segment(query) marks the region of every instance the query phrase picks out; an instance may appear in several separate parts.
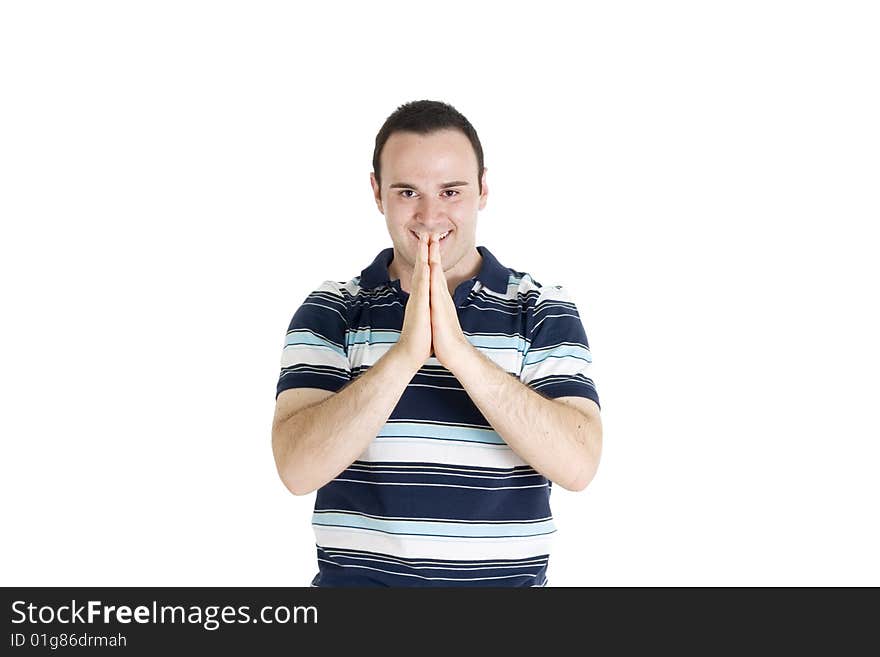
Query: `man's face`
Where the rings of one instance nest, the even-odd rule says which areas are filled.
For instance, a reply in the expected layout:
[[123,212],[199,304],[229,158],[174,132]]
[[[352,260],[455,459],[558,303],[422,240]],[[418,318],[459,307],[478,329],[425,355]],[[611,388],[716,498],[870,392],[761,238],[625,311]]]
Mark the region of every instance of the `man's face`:
[[380,211],[384,214],[397,258],[401,258],[409,269],[413,266],[416,258],[419,233],[445,235],[440,242],[443,271],[468,269],[479,257],[475,250],[477,213],[486,205],[488,190],[485,179],[485,167],[482,173],[482,194],[478,188],[476,155],[468,138],[459,130],[445,129],[427,135],[405,132],[393,132],[383,147],[380,161],[382,186],[380,190],[372,173],[371,180],[375,199]]

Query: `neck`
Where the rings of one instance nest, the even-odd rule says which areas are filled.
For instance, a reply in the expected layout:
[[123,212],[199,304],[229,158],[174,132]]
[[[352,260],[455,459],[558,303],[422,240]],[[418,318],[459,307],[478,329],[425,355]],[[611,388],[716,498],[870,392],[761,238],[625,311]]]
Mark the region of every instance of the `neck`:
[[[460,283],[477,275],[482,267],[482,257],[475,247],[469,251],[468,255],[464,257],[450,269],[443,272],[451,295]],[[389,280],[399,279],[402,290],[411,295],[411,284],[413,272],[413,265],[407,263],[400,258],[395,248],[393,260],[388,265]]]

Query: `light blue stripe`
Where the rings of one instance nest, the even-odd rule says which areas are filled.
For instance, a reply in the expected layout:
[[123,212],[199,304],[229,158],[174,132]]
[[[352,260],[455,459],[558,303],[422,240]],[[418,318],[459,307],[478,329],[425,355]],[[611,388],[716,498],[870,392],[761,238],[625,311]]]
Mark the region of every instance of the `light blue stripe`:
[[399,340],[400,332],[394,331],[372,330],[368,329],[349,332],[347,339],[348,345],[353,345],[369,343],[372,344],[395,343]]
[[580,346],[562,345],[552,349],[544,350],[538,350],[529,353],[524,357],[523,364],[525,366],[537,363],[551,357],[557,358],[564,357],[572,357],[592,363],[592,357],[590,352],[587,348]]
[[340,347],[309,331],[298,330],[288,334],[285,343],[285,348],[291,346],[309,346],[329,348],[341,355],[345,356],[345,351]]
[[456,426],[450,426],[415,423],[386,423],[379,432],[377,437],[419,437],[452,440],[462,440],[490,444],[506,444],[497,432],[491,429],[486,429]]
[[496,349],[508,349],[517,351],[523,353],[526,348],[526,342],[521,336],[499,336],[474,334],[476,335],[466,335],[466,337],[473,346],[478,347]]
[[547,534],[557,531],[552,520],[533,523],[488,524],[418,521],[387,520],[367,517],[355,514],[335,513],[317,513],[313,514],[312,523],[320,526],[347,527],[365,529],[397,534],[455,537],[523,537]]
[[[385,443],[400,444],[406,444],[413,445],[415,450],[427,440],[446,440],[448,439],[425,438],[399,438],[379,437],[374,440]],[[511,449],[505,443],[500,445],[481,443],[468,442],[459,440],[459,442],[463,442],[468,448],[491,450],[496,454],[501,453],[505,455]],[[415,456],[419,453],[416,453],[412,456]]]

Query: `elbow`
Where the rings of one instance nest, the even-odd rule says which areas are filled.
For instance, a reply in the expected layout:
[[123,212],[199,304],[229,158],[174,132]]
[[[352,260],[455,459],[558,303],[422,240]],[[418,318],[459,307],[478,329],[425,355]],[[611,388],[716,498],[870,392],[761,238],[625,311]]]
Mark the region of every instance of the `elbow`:
[[288,478],[286,479],[282,479],[287,489],[293,494],[297,496],[305,496],[317,490],[313,487],[305,485],[301,478],[292,479]]
[[299,461],[292,452],[290,436],[283,436],[281,431],[277,428],[272,431],[272,448],[277,472],[283,484],[293,495],[300,496],[308,495],[316,490],[302,473],[293,465]]
[[580,466],[573,479],[569,481],[569,485],[563,485],[563,487],[572,492],[581,492],[591,483],[597,472],[601,454],[601,433],[599,433],[595,441],[587,452],[580,461]]
[[307,480],[300,473],[294,472],[292,467],[283,467],[276,463],[279,476],[284,485],[293,495],[300,496],[308,495],[316,490],[316,486],[311,486]]
[[594,478],[597,469],[595,466],[579,473],[577,477],[567,485],[562,486],[572,492],[580,492],[584,490]]
[[307,495],[315,490],[314,488],[309,486],[303,477],[298,473],[292,471],[293,469],[289,467],[284,467],[278,466],[278,473],[282,482],[289,492],[296,496],[303,496]]

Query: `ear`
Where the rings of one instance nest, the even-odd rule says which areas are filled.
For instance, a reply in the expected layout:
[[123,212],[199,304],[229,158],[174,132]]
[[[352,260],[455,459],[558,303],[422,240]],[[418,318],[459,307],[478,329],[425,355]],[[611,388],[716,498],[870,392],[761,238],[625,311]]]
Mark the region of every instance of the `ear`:
[[375,201],[380,212],[384,215],[384,211],[381,198],[381,193],[379,185],[376,180],[374,172],[370,172],[370,180],[372,188]]
[[478,209],[481,210],[485,207],[489,191],[486,178],[487,167],[484,167],[481,178],[481,185],[482,189],[480,197]]

